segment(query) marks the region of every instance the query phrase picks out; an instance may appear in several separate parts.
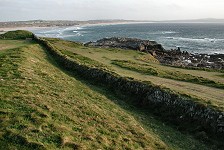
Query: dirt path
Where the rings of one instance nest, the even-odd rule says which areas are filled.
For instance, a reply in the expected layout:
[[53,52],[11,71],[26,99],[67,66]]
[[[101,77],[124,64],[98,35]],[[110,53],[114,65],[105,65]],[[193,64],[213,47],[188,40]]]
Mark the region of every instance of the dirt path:
[[154,64],[152,65],[162,70],[172,71],[176,72],[174,71],[178,71],[185,74],[192,74],[190,75],[206,78],[217,82],[224,83],[224,78],[220,76],[223,75],[224,75],[224,73],[216,72],[210,72],[198,70],[191,70],[187,69],[177,68],[167,66],[157,65],[159,64]]
[[224,90],[205,86],[191,83],[179,81],[168,79],[153,76],[145,75],[132,71],[123,69],[121,68],[113,67],[113,68],[119,75],[123,76],[127,76],[143,81],[151,81],[153,84],[162,86],[176,91],[180,93],[184,93],[207,101],[211,101],[223,108],[224,108]]
[[13,46],[1,46],[0,44],[0,50],[3,50],[11,48]]

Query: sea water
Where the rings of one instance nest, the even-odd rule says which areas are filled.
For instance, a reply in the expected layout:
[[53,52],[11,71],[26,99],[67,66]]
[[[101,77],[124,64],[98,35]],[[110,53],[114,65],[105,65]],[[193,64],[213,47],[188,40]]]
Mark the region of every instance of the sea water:
[[37,36],[52,37],[60,38],[73,41],[84,42],[95,41],[107,37],[127,37],[144,39],[156,41],[161,44],[162,44],[165,49],[174,49],[180,47],[182,51],[187,51],[193,53],[207,53],[211,54],[218,53],[224,53],[224,24],[206,23],[134,23],[132,24],[125,24],[103,25],[87,25],[71,27],[66,27],[48,28],[35,30],[33,31]]

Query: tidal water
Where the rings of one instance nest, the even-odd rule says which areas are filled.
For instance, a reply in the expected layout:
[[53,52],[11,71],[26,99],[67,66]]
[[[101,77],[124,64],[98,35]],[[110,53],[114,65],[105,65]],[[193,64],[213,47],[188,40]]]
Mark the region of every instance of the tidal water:
[[132,24],[127,24],[105,25],[88,25],[72,27],[50,28],[34,30],[33,31],[37,36],[52,37],[60,38],[73,41],[84,42],[95,41],[107,37],[128,37],[144,39],[156,41],[161,44],[162,44],[165,49],[173,49],[179,47],[184,51],[187,51],[193,53],[207,53],[211,54],[216,53],[224,53],[224,24],[206,23],[141,23],[137,24],[136,23]]

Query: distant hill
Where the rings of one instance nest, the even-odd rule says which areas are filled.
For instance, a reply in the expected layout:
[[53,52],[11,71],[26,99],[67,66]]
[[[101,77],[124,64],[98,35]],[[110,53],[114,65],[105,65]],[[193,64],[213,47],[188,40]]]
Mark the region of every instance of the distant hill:
[[157,21],[154,22],[161,22],[176,23],[224,23],[224,19],[220,19],[210,18],[205,18],[203,19],[198,19],[184,20],[171,20]]

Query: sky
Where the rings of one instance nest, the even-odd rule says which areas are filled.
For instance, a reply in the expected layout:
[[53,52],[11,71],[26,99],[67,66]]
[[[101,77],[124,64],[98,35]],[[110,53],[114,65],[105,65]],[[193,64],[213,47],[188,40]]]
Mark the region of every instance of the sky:
[[0,0],[0,21],[11,21],[32,20],[36,20],[40,19],[45,20],[89,20],[112,19],[117,19],[140,20],[181,20],[188,19],[211,18],[224,18],[224,0]]

